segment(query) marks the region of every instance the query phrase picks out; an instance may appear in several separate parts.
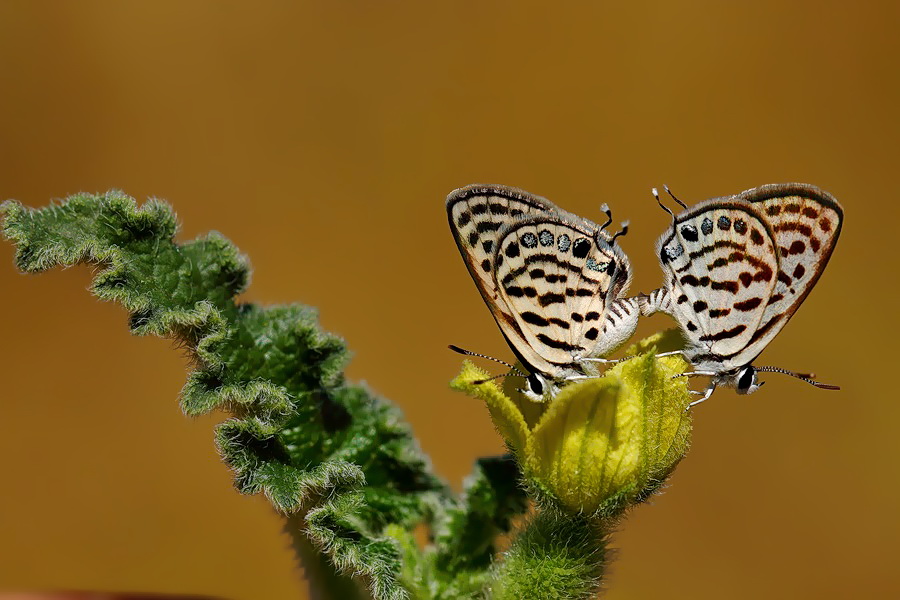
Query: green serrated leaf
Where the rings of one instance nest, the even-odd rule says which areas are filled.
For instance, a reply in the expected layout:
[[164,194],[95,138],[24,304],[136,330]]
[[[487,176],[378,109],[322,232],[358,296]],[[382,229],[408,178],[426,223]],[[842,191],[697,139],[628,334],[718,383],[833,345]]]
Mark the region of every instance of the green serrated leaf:
[[464,494],[459,503],[446,511],[435,527],[436,565],[440,571],[451,574],[464,570],[480,570],[489,567],[496,551],[497,536],[509,532],[513,519],[523,514],[528,509],[528,500],[524,489],[521,484],[521,472],[513,457],[507,456],[478,459],[474,472],[466,481]]
[[152,200],[140,208],[132,198],[115,191],[100,195],[78,194],[59,204],[34,211],[12,201],[0,205],[4,234],[16,244],[16,264],[26,273],[82,263],[101,265],[90,290],[101,299],[119,301],[130,313],[129,327],[135,334],[169,336],[194,353],[195,364],[182,391],[181,406],[188,416],[225,408],[235,416],[217,427],[216,440],[225,462],[234,470],[236,487],[243,493],[264,493],[280,512],[306,515],[307,531],[292,530],[292,535],[309,535],[341,572],[365,579],[376,599],[407,597],[399,582],[401,567],[396,540],[382,533],[387,527],[410,529],[450,497],[447,488],[434,474],[397,410],[362,387],[345,385],[342,373],[348,357],[342,340],[319,330],[314,309],[294,305],[265,308],[233,301],[249,282],[249,263],[226,238],[215,232],[185,244],[175,243],[176,218],[167,204]]

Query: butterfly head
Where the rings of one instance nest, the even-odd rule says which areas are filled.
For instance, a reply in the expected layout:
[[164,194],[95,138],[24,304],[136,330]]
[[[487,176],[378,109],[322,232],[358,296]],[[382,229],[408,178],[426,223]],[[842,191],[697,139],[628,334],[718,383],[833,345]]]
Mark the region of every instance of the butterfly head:
[[751,365],[746,365],[735,372],[732,383],[738,394],[744,395],[753,393],[761,387],[764,382],[758,382],[757,375],[757,369]]
[[526,379],[525,386],[520,390],[525,397],[534,402],[540,403],[545,401],[549,395],[551,397],[558,391],[556,386],[550,381],[540,374],[536,372],[531,372]]
[[838,386],[823,383],[813,380],[814,374],[808,373],[799,373],[776,367],[762,366],[764,367],[755,367],[751,365],[746,365],[729,374],[725,375],[725,384],[734,387],[739,394],[748,394],[752,393],[761,387],[765,382],[757,382],[757,376],[759,372],[770,372],[783,374],[794,377],[821,389],[840,390]]

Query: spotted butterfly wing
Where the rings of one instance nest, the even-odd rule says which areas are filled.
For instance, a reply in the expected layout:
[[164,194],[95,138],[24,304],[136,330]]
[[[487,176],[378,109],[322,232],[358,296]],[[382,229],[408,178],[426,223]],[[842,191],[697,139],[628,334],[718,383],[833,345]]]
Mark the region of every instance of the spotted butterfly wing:
[[749,362],[759,355],[772,338],[782,329],[815,285],[828,262],[839,237],[843,221],[843,210],[835,198],[823,190],[809,184],[770,184],[746,191],[735,198],[749,202],[762,213],[772,231],[778,257],[778,269],[774,288],[766,300],[766,306],[757,329],[756,337],[737,361]]
[[[608,323],[610,303],[626,290],[631,278],[627,259],[611,238],[595,223],[559,209],[550,201],[515,188],[491,185],[470,185],[452,192],[446,201],[451,231],[472,277],[510,346],[530,372],[556,378],[573,365],[574,355],[596,355],[626,339],[633,332],[638,314],[637,303],[634,299],[618,299],[613,307],[615,317]],[[599,278],[577,275],[607,262],[609,272]],[[523,246],[520,237],[530,238],[525,233],[531,233],[536,241],[535,248]],[[560,260],[551,267],[541,255],[549,254]],[[519,255],[507,256],[508,245],[515,242]],[[589,298],[584,285],[597,281]],[[561,266],[565,260],[578,262],[568,270]],[[551,245],[541,246],[541,239],[547,241],[547,235],[554,237]],[[590,248],[580,241],[575,254],[574,243],[580,239],[588,240]],[[581,295],[570,285],[581,281]],[[598,323],[604,326],[597,335],[593,331]],[[512,272],[524,265],[529,261],[528,269]],[[531,251],[543,247],[542,253]],[[563,302],[549,301],[561,297]]]
[[741,394],[757,390],[756,370],[775,371],[795,376],[819,387],[837,389],[814,381],[808,376],[772,367],[754,368],[751,363],[788,321],[811,290],[827,264],[841,230],[843,212],[837,201],[826,192],[808,184],[771,184],[752,189],[732,197],[705,201],[674,216],[672,229],[660,238],[657,247],[666,279],[663,287],[641,298],[641,314],[651,314],[658,310],[672,314],[679,321],[690,343],[685,353],[698,374],[713,375],[713,380],[703,399],[708,397],[717,384],[735,386]]
[[694,361],[728,359],[740,355],[753,339],[775,284],[778,262],[773,235],[767,223],[749,203],[714,199],[700,203],[676,216],[672,230],[659,239],[658,249],[670,296],[671,312],[680,323],[693,346],[702,350]]
[[494,285],[497,292],[498,322],[520,359],[532,370],[556,377],[563,371],[580,367],[577,358],[605,353],[609,339],[601,336],[610,302],[625,284],[618,262],[619,254],[612,247],[596,237],[596,230],[582,223],[569,223],[554,215],[541,215],[522,219],[504,228],[495,255]]
[[468,269],[486,303],[491,306],[495,303],[494,266],[494,257],[500,231],[505,226],[523,217],[546,213],[556,214],[560,210],[548,200],[515,188],[495,185],[480,185],[474,184],[455,190],[448,196],[446,206],[451,231]]

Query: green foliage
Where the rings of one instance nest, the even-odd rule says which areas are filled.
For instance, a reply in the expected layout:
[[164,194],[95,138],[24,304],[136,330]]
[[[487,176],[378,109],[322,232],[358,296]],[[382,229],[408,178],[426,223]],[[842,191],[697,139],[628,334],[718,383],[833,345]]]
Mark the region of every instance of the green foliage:
[[[468,364],[454,386],[482,399],[515,455],[479,459],[461,497],[455,497],[434,473],[397,409],[362,386],[345,382],[342,371],[349,357],[342,340],[319,329],[314,310],[299,305],[262,307],[233,300],[249,285],[249,264],[231,243],[216,232],[184,244],[176,243],[177,221],[168,205],[152,200],[139,209],[134,200],[117,191],[101,195],[78,194],[59,204],[34,211],[12,201],[0,205],[3,233],[16,244],[16,265],[26,273],[82,263],[100,266],[90,289],[98,298],[120,302],[128,311],[131,332],[174,338],[195,358],[181,395],[181,407],[188,416],[224,409],[232,416],[216,428],[215,441],[242,494],[262,493],[283,513],[306,572],[326,598],[426,599],[491,598],[586,598],[596,593],[602,575],[606,536],[618,515],[656,489],[688,448],[690,421],[683,409],[687,396],[684,381],[671,378],[684,367],[679,358],[655,359],[653,349],[667,350],[679,342],[670,334],[646,340],[628,352],[644,355],[610,369],[604,377],[562,390],[555,400],[538,406],[491,383],[474,384],[485,375]],[[531,507],[526,488],[541,508],[517,534],[515,524]],[[416,541],[416,528],[424,526],[431,540],[423,549]],[[514,534],[511,548],[497,560],[506,533]],[[616,469],[593,473],[608,463]]]
[[446,511],[440,524],[436,527],[435,540],[437,548],[437,561],[443,571],[454,572],[466,569],[482,569],[490,566],[495,550],[496,536],[510,531],[511,521],[527,509],[527,499],[519,482],[520,476],[518,467],[512,456],[479,459],[476,465],[476,470],[467,483],[463,502]]
[[308,535],[342,573],[360,575],[377,599],[406,597],[399,583],[399,545],[382,531],[392,523],[409,529],[435,511],[432,506],[451,501],[446,487],[433,473],[396,409],[361,386],[345,384],[342,373],[348,355],[340,338],[319,331],[314,310],[299,306],[262,307],[233,301],[249,282],[249,264],[233,245],[216,232],[184,244],[175,243],[176,219],[168,205],[152,200],[139,209],[133,199],[115,191],[102,195],[77,194],[61,204],[34,211],[14,202],[3,203],[3,233],[16,244],[16,265],[26,273],[82,263],[102,266],[90,289],[101,299],[119,301],[130,313],[129,325],[134,334],[172,337],[191,350],[196,360],[181,395],[181,407],[191,416],[222,408],[235,415],[217,428],[216,441],[226,463],[234,470],[236,487],[244,493],[263,492],[280,512],[305,514],[305,532],[293,531],[293,535]]

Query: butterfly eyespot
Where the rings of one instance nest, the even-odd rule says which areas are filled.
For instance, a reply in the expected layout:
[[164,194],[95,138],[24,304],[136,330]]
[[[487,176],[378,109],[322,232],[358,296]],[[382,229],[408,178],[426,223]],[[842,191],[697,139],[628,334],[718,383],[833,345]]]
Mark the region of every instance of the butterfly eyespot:
[[527,248],[533,248],[537,246],[537,238],[534,234],[530,232],[526,232],[521,236],[520,240],[523,246]]
[[668,246],[664,248],[664,252],[666,257],[669,261],[674,260],[682,255],[685,249],[679,244],[672,246]]
[[568,251],[571,245],[571,241],[570,237],[566,234],[561,234],[557,239],[557,246],[560,252],[565,253]]
[[734,231],[740,234],[745,234],[747,230],[747,226],[745,221],[741,219],[737,219],[734,223]]
[[542,230],[539,234],[539,239],[541,246],[548,247],[554,245],[554,237],[552,233],[548,230]]
[[512,243],[508,244],[505,250],[505,255],[509,258],[515,258],[519,256],[520,252],[518,243],[514,242],[510,242]]
[[593,258],[588,258],[586,262],[587,268],[593,271],[600,272],[606,272],[608,265],[608,263],[599,263]]
[[579,238],[574,241],[573,247],[573,255],[577,258],[585,258],[588,254],[591,248],[591,243],[588,239],[584,238]]
[[717,224],[719,229],[725,231],[729,230],[731,226],[731,220],[727,216],[723,215],[718,218]]
[[695,242],[699,240],[697,229],[692,225],[684,225],[681,230],[682,237],[688,241]]
[[705,216],[701,224],[701,231],[707,235],[711,233],[713,229],[713,224],[712,220]]

